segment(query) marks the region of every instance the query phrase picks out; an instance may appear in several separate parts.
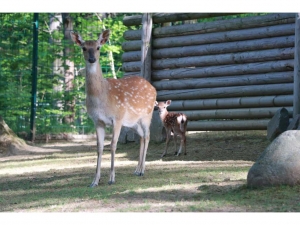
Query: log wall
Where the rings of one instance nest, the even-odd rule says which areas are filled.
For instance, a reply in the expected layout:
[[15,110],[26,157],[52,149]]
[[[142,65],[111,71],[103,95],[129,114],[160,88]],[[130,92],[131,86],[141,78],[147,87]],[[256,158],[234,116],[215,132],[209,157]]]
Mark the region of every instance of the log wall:
[[[221,19],[226,14],[200,13],[192,13],[190,14],[154,14],[152,18],[157,27],[152,30],[152,52],[151,81],[157,92],[157,101],[173,100],[169,111],[184,112],[189,118],[188,129],[192,131],[211,130],[265,130],[269,121],[278,109],[285,107],[289,112],[291,118],[293,114],[293,96],[295,37],[295,13],[280,13],[229,19]],[[128,30],[124,34],[125,41],[122,46],[124,53],[122,57],[125,76],[138,73],[141,69],[141,30]],[[157,26],[162,23],[204,18],[215,18],[215,21],[167,26]],[[128,26],[136,26],[141,24],[142,16],[124,17],[124,24]]]

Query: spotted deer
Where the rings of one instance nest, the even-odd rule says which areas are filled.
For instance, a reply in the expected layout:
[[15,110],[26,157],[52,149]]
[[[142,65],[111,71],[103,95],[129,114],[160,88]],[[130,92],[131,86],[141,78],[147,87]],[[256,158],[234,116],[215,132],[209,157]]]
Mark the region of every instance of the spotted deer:
[[[173,133],[175,145],[175,155],[179,156],[181,153],[182,147],[184,147],[184,153],[186,156],[186,137],[187,121],[187,117],[186,115],[182,113],[170,112],[167,111],[167,107],[171,104],[171,100],[167,100],[166,102],[155,102],[155,106],[158,107],[158,111],[160,116],[160,118],[165,128],[167,137],[166,138],[166,145],[165,150],[161,156],[162,157],[164,157],[167,153],[168,145],[170,140],[171,134],[172,131]],[[181,137],[181,143],[178,152],[177,151],[177,135]]]
[[94,123],[97,136],[97,160],[96,173],[90,187],[94,187],[98,185],[101,175],[101,162],[103,151],[106,124],[113,127],[113,131],[111,145],[111,164],[109,184],[115,183],[115,172],[114,163],[115,153],[120,132],[122,126],[132,127],[140,136],[140,148],[139,159],[135,174],[139,176],[144,175],[146,154],[148,147],[150,135],[150,125],[156,97],[156,90],[148,81],[138,76],[127,76],[121,79],[104,79],[99,62],[100,54],[100,48],[108,41],[110,34],[110,30],[104,30],[99,36],[98,40],[90,40],[84,41],[78,33],[70,32],[73,41],[82,49],[86,66],[86,104],[87,112]]

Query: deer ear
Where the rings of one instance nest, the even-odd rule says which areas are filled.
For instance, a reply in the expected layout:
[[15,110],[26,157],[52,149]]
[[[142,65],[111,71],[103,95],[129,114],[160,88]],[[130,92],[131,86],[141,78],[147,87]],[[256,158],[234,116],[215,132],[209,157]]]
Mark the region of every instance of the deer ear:
[[70,33],[71,39],[72,37],[73,42],[80,46],[83,46],[81,45],[85,42],[84,41],[79,34],[72,31]]
[[110,30],[104,30],[99,36],[98,41],[100,45],[101,46],[105,44],[108,40],[110,35]]
[[167,107],[168,106],[171,104],[171,100],[167,100],[166,103]]

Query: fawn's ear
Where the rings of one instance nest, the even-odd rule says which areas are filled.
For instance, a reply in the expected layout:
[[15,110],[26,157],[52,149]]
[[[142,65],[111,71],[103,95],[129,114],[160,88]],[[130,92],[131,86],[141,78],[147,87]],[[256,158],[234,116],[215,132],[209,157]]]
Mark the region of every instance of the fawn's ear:
[[82,46],[84,42],[84,41],[79,34],[72,31],[70,33],[71,39],[72,37],[73,42],[80,46]]
[[171,100],[167,100],[166,103],[167,107],[168,106],[171,104]]
[[98,40],[97,40],[100,45],[101,46],[105,44],[108,40],[110,35],[110,30],[104,30],[99,36]]

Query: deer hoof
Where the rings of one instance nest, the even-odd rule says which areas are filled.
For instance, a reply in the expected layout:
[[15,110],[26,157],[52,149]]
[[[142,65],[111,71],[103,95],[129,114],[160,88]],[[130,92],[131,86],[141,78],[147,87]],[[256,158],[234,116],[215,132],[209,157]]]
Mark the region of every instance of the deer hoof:
[[97,186],[99,185],[95,183],[93,183],[88,187],[93,188]]
[[109,181],[108,184],[111,185],[115,183],[115,181]]
[[137,176],[143,176],[145,174],[141,172],[135,172],[134,174]]

